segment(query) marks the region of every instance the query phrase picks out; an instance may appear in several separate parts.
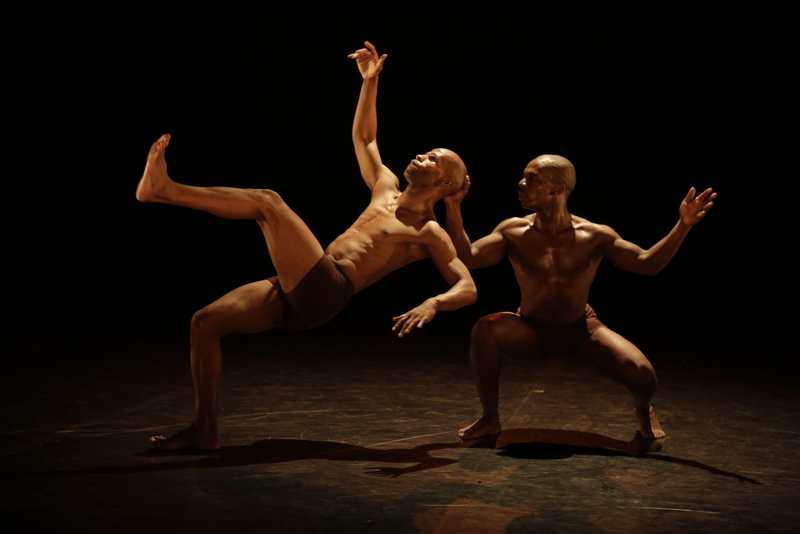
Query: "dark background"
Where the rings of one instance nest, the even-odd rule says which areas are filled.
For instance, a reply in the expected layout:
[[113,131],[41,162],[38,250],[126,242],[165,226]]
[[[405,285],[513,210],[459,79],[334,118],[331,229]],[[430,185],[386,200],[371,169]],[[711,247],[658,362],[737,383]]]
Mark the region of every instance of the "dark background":
[[[789,347],[797,285],[793,267],[797,241],[792,214],[797,178],[797,8],[795,3],[569,2],[372,2],[29,3],[5,9],[0,28],[4,37],[4,204],[8,325],[20,336],[51,328],[111,328],[117,325],[170,324],[187,330],[191,313],[235,287],[274,274],[260,231],[254,222],[224,220],[172,206],[139,204],[133,196],[150,144],[164,131],[174,135],[167,155],[172,177],[187,184],[275,188],[326,245],[352,222],[369,201],[352,149],[349,131],[362,79],[348,54],[369,38],[387,58],[379,89],[379,142],[385,163],[399,173],[414,154],[442,146],[456,150],[466,161],[474,185],[463,206],[469,234],[478,239],[505,218],[521,214],[514,188],[526,163],[542,152],[566,155],[578,169],[578,185],[569,203],[572,213],[609,225],[631,241],[648,248],[676,223],[678,206],[689,187],[714,187],[721,196],[706,220],[693,229],[676,258],[657,278],[645,278],[602,265],[590,299],[605,323],[633,340]],[[392,318],[446,287],[429,261],[397,272],[360,294],[337,321],[388,329]],[[509,264],[475,272],[481,299],[471,308],[438,316],[433,324],[467,329],[480,315],[517,308],[519,297]]]

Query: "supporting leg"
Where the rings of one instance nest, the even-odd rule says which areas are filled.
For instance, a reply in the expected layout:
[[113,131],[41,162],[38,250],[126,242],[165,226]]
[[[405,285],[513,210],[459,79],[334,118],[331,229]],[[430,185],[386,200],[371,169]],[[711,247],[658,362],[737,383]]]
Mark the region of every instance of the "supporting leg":
[[657,378],[651,363],[638,348],[629,341],[606,327],[601,327],[579,348],[579,355],[606,376],[626,386],[633,397],[635,414],[640,427],[642,437],[650,439],[663,438],[665,434],[650,403],[657,389]]
[[459,430],[458,434],[460,438],[469,440],[500,433],[502,429],[499,414],[499,380],[503,355],[519,357],[537,350],[538,344],[534,331],[515,314],[506,312],[484,316],[473,326],[470,349],[470,358],[483,411],[481,418],[470,425]]
[[221,338],[230,333],[251,333],[269,329],[280,324],[282,311],[281,304],[273,285],[268,281],[259,281],[236,289],[195,314],[192,320],[191,337],[191,368],[195,391],[195,410],[194,419],[190,426],[171,437],[155,436],[149,439],[154,447],[165,450],[188,449],[217,450],[221,445],[217,424],[217,404],[219,383],[222,367]]

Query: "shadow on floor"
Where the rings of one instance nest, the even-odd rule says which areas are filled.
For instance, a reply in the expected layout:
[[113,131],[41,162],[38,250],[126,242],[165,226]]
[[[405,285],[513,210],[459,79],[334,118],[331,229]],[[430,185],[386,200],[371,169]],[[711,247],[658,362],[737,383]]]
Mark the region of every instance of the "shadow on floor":
[[431,452],[450,449],[497,449],[498,455],[511,458],[536,460],[563,459],[578,455],[607,456],[625,456],[638,459],[664,461],[704,470],[710,473],[754,484],[762,484],[753,479],[692,460],[656,454],[661,449],[659,440],[647,440],[637,434],[630,442],[613,439],[596,433],[549,429],[508,429],[497,435],[484,437],[479,440],[424,444],[411,448],[375,449],[340,442],[287,439],[266,439],[242,446],[224,446],[217,451],[161,451],[153,449],[136,455],[153,460],[168,460],[144,465],[112,466],[48,471],[25,474],[36,476],[95,474],[115,474],[260,465],[316,459],[340,461],[388,463],[410,463],[415,465],[401,468],[383,467],[367,468],[376,476],[398,477],[409,473],[443,467],[459,462],[454,459],[431,456]]

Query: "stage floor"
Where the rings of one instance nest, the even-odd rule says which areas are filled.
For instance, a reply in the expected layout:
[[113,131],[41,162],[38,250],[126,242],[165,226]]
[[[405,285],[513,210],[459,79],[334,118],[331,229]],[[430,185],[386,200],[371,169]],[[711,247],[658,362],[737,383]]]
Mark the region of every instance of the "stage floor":
[[220,407],[222,450],[205,454],[167,453],[149,450],[148,436],[176,432],[190,421],[193,397],[188,365],[188,332],[151,328],[56,329],[14,332],[4,351],[7,363],[2,382],[2,515],[19,532],[127,533],[131,532],[448,533],[629,533],[751,533],[800,531],[799,406],[798,365],[784,362],[790,353],[712,347],[640,344],[659,373],[660,389],[653,404],[668,435],[660,452],[638,453],[630,396],[621,386],[595,375],[568,357],[506,365],[500,389],[504,431],[495,439],[460,443],[455,431],[477,418],[479,406],[468,362],[468,329],[438,328],[435,323],[398,341],[390,331],[335,323],[311,332],[281,332],[236,336],[226,340]]

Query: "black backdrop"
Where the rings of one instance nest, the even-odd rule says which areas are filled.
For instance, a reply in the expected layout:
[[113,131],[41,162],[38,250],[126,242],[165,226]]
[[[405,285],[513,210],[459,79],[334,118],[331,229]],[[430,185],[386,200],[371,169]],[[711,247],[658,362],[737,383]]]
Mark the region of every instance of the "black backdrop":
[[[325,246],[353,220],[369,200],[351,147],[350,128],[361,80],[347,54],[369,39],[388,56],[379,91],[379,142],[385,163],[399,172],[413,155],[442,145],[463,155],[474,184],[464,208],[469,234],[479,238],[506,217],[521,214],[514,189],[525,163],[540,153],[564,154],[577,166],[579,182],[570,202],[571,212],[608,225],[645,248],[661,238],[676,223],[678,204],[690,186],[716,188],[721,196],[709,217],[693,230],[671,265],[655,278],[643,278],[602,265],[590,300],[608,325],[633,338],[736,344],[786,344],[794,327],[790,311],[797,286],[792,266],[796,243],[790,204],[796,192],[797,116],[797,9],[793,3],[550,2],[310,2],[74,3],[20,3],[3,15],[5,113],[4,201],[7,309],[11,326],[146,324],[175,321],[187,326],[191,313],[236,286],[274,274],[259,228],[251,221],[228,221],[171,206],[139,204],[133,197],[149,145],[164,131],[174,135],[168,154],[171,176],[188,184],[275,188],[306,221]],[[380,329],[444,284],[428,261],[398,271],[358,296],[339,321],[362,321]],[[475,273],[481,295],[477,305],[436,320],[466,328],[478,317],[493,311],[515,309],[519,297],[508,263]]]

